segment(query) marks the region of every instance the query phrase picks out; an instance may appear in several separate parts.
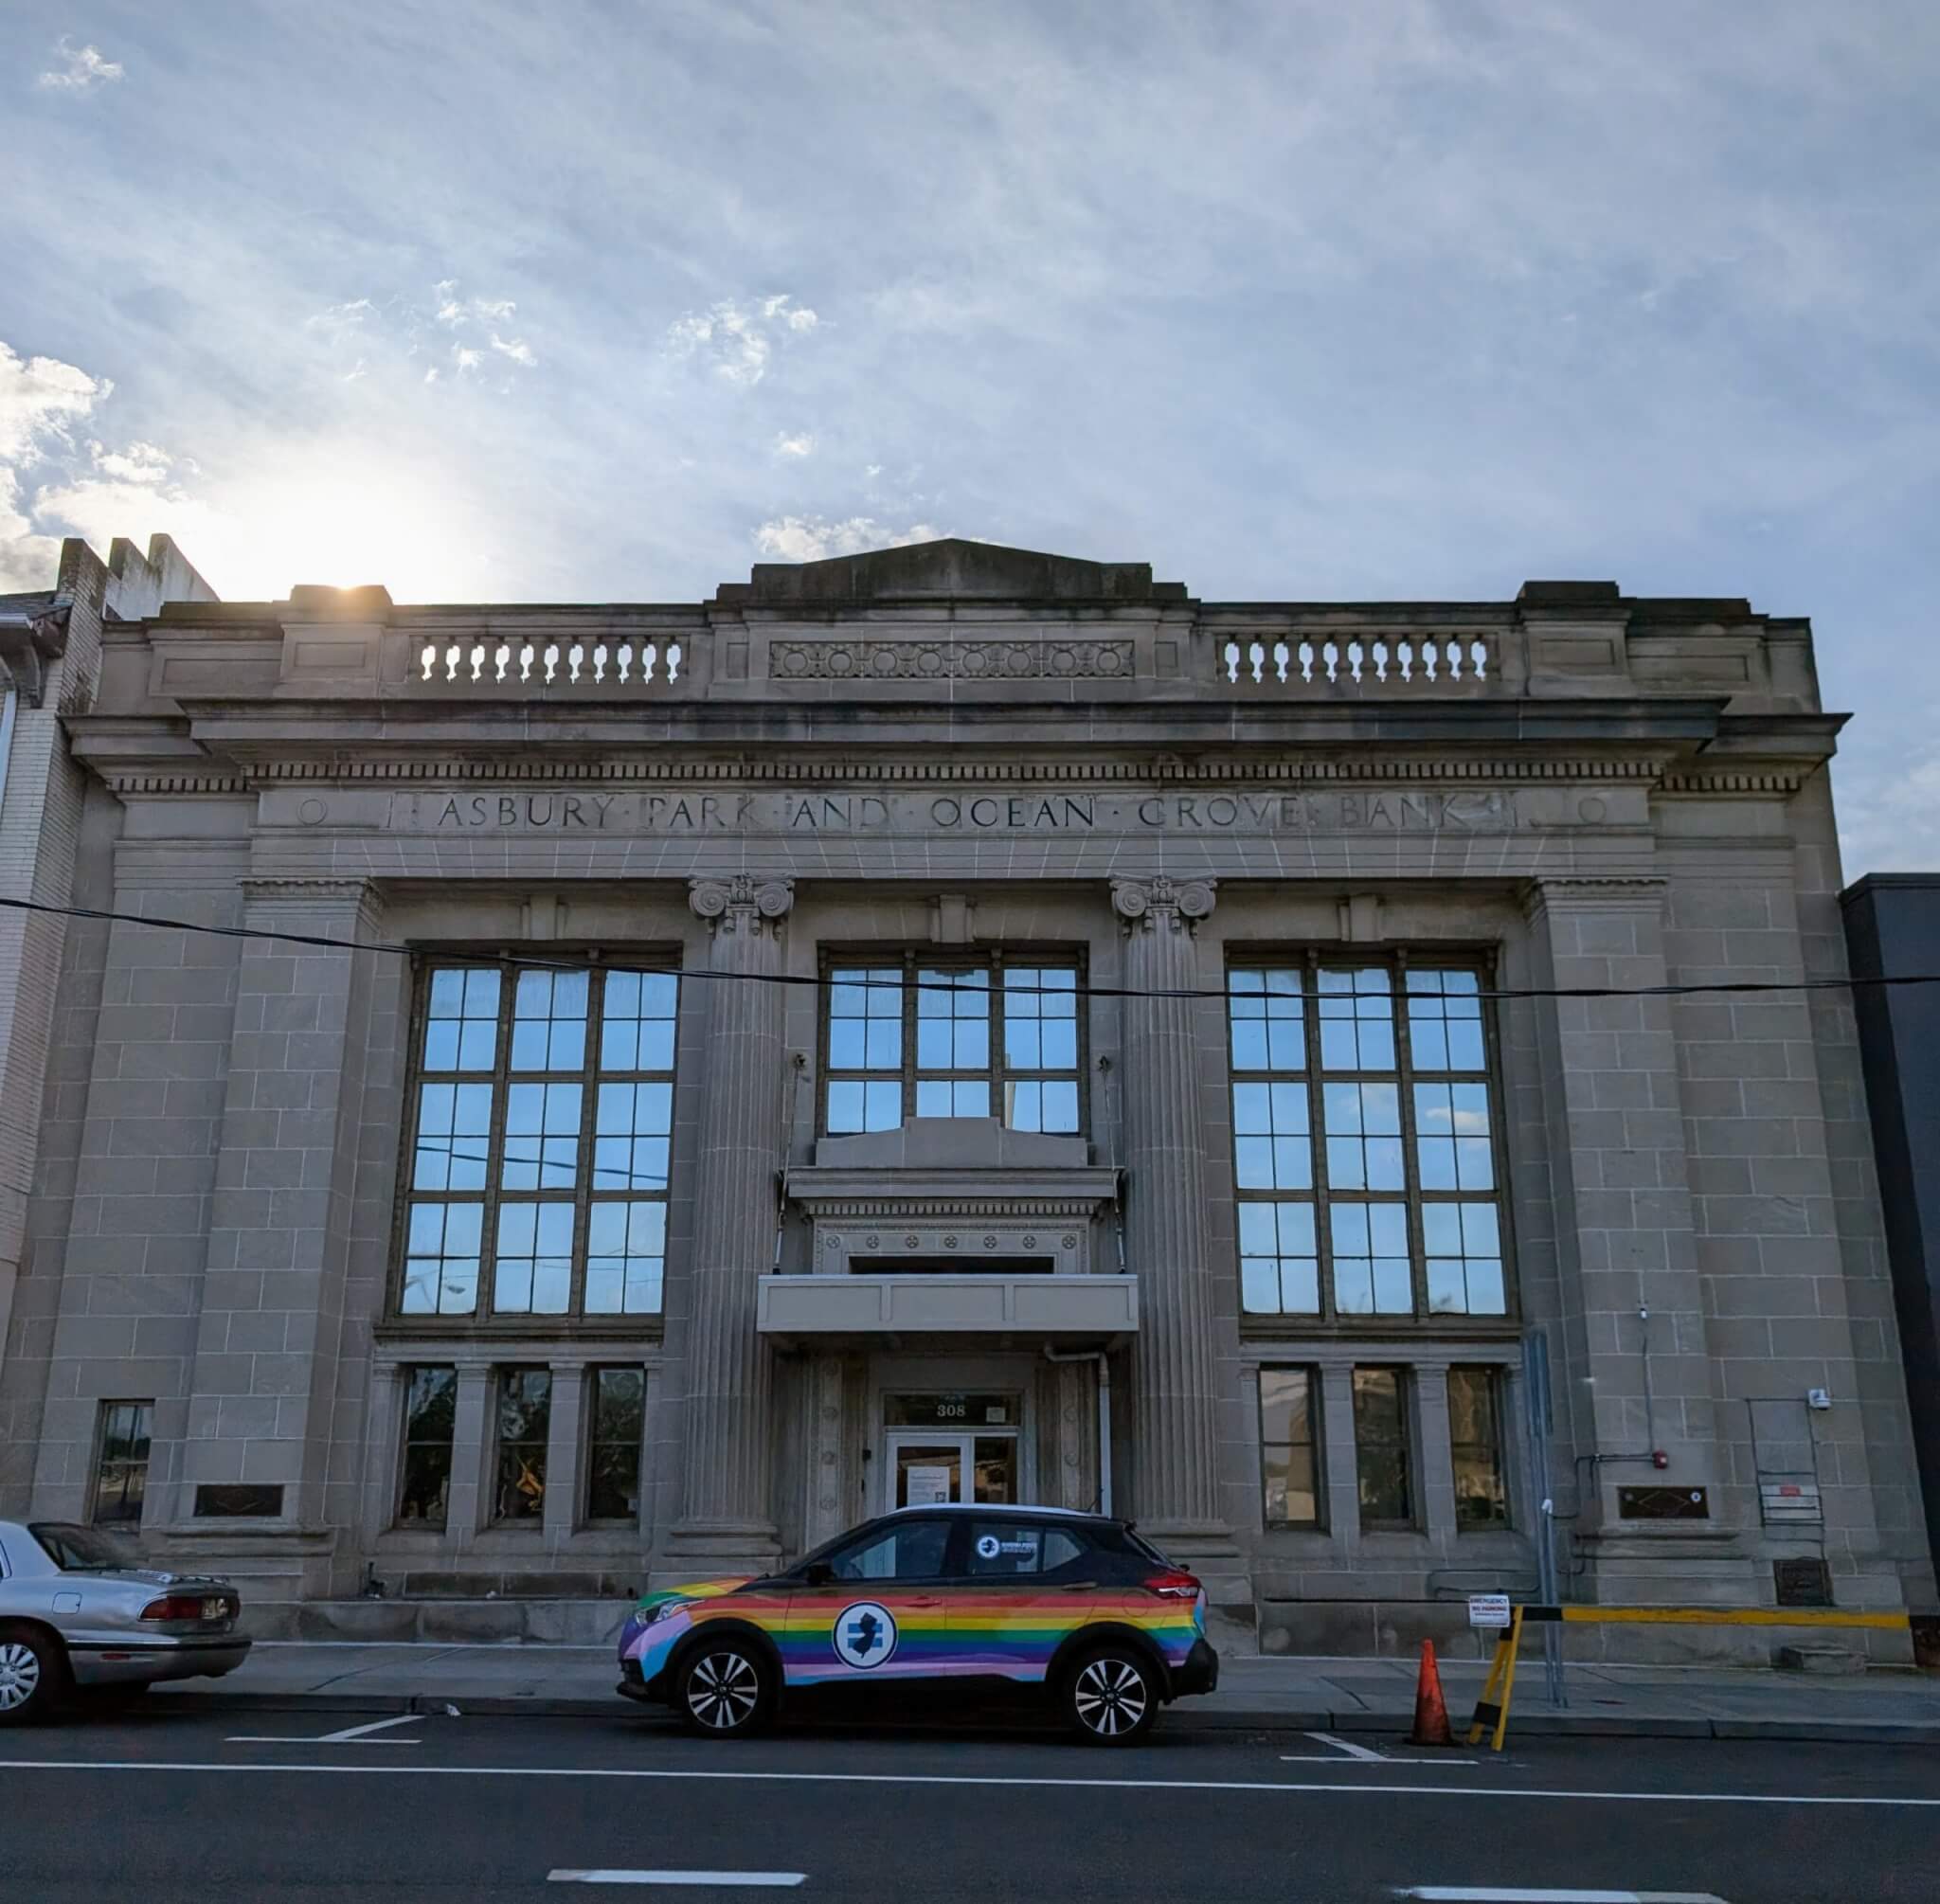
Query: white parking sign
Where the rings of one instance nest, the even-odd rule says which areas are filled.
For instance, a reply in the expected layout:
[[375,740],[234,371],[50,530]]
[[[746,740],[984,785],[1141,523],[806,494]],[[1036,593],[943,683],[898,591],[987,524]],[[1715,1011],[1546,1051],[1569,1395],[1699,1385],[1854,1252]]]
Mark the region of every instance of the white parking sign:
[[1505,1594],[1472,1595],[1468,1599],[1468,1618],[1472,1628],[1507,1628],[1512,1623],[1511,1599]]

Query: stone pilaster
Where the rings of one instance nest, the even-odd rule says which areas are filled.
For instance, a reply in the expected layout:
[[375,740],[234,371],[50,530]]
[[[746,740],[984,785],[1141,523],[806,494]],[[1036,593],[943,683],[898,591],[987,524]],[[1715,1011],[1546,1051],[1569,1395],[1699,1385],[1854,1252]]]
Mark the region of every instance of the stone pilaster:
[[[364,1070],[377,952],[267,937],[243,942],[235,1018],[190,1391],[189,1437],[171,1530],[176,1538],[223,1533],[223,1522],[193,1522],[198,1483],[263,1483],[282,1488],[276,1532],[324,1528],[323,1493],[332,1444],[362,1121]],[[245,879],[244,925],[352,945],[376,938],[380,907],[372,888],[359,879]],[[248,1537],[274,1538],[270,1525],[247,1522]]]
[[756,1332],[757,1279],[771,1263],[778,1214],[778,1176],[782,1160],[784,1003],[781,986],[759,981],[781,975],[781,930],[793,900],[792,881],[739,874],[690,882],[690,905],[711,927],[710,979],[699,981],[707,1017],[708,1074],[696,1166],[688,1344],[684,1514],[671,1543],[676,1555],[760,1569],[773,1563],[780,1551],[769,1498],[772,1415],[770,1353]]
[[577,1363],[552,1366],[547,1479],[542,1522],[548,1546],[554,1549],[572,1535],[582,1517],[586,1482],[580,1468],[586,1423],[586,1371]]
[[[1561,1355],[1553,1355],[1553,1389],[1560,1423],[1567,1423],[1582,1483],[1576,1543],[1590,1569],[1588,1596],[1611,1602],[1642,1598],[1729,1599],[1748,1590],[1720,1464],[1703,1298],[1697,1258],[1691,1176],[1669,1000],[1636,993],[1666,984],[1662,881],[1649,876],[1542,880],[1529,894],[1538,984],[1561,989],[1617,987],[1621,996],[1538,1000],[1538,1032],[1563,1304]],[[1615,1494],[1623,1483],[1704,1489],[1712,1510],[1709,1520],[1622,1520]],[[1668,1464],[1660,1471],[1650,1458],[1661,1449]]]
[[1178,882],[1161,877],[1113,880],[1112,901],[1127,934],[1123,1028],[1125,1236],[1129,1266],[1139,1279],[1140,1324],[1134,1361],[1135,1459],[1134,1496],[1141,1524],[1169,1539],[1183,1559],[1199,1542],[1223,1543],[1228,1536],[1218,1511],[1211,1270],[1204,1201],[1204,1153],[1196,1073],[1195,1003],[1188,995],[1199,984],[1194,932],[1216,903],[1212,880]]

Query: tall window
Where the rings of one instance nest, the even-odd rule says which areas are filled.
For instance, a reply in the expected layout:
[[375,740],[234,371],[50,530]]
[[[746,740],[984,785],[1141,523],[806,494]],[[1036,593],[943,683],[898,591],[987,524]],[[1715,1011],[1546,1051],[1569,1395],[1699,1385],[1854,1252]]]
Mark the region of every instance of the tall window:
[[445,964],[427,974],[417,1067],[399,1313],[416,1316],[656,1316],[661,1309],[678,985],[672,975],[626,969],[548,971],[483,964]]
[[1318,1427],[1319,1372],[1311,1368],[1264,1367],[1259,1371],[1259,1388],[1265,1521],[1266,1525],[1315,1529],[1323,1525]]
[[499,1371],[496,1392],[496,1454],[493,1518],[501,1522],[533,1521],[543,1518],[550,1423],[551,1375],[545,1368],[506,1368]]
[[641,1450],[644,1427],[645,1372],[638,1368],[606,1367],[591,1371],[586,1512],[588,1521],[637,1523],[638,1519]]
[[446,1524],[453,1457],[458,1386],[457,1370],[449,1365],[410,1368],[405,1376],[403,1466],[397,1520],[400,1525],[442,1529]]
[[827,972],[824,1130],[834,1136],[895,1128],[907,1118],[1001,1118],[1008,1128],[1026,1131],[1076,1134],[1082,1127],[1078,971],[1072,963],[1016,962],[992,956],[946,962],[838,962]]
[[1415,1526],[1416,1517],[1407,1372],[1395,1367],[1356,1367],[1352,1374],[1356,1465],[1361,1526],[1366,1531],[1400,1531]]
[[1479,977],[1473,970],[1363,964],[1303,969],[1288,965],[1237,968],[1229,977],[1229,1020],[1243,1311],[1250,1315],[1300,1315],[1330,1321],[1504,1316],[1507,1312],[1488,1064]]
[[152,1401],[103,1401],[99,1410],[99,1445],[93,1491],[92,1518],[99,1525],[140,1523],[151,1448]]
[[1457,1526],[1464,1532],[1506,1528],[1511,1523],[1504,1470],[1500,1373],[1496,1369],[1456,1366],[1448,1371],[1448,1397]]

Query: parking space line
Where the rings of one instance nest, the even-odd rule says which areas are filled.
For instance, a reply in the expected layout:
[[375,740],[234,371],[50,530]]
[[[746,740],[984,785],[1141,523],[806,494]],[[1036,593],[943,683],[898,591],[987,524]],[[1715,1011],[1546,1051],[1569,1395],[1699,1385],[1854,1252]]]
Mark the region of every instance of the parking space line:
[[1726,1900],[1710,1892],[1642,1892],[1626,1890],[1516,1888],[1448,1886],[1424,1886],[1400,1890],[1399,1896],[1423,1900],[1435,1900],[1437,1904],[1726,1904]]
[[275,1743],[278,1744],[355,1743],[410,1746],[422,1743],[420,1739],[377,1739],[367,1735],[387,1729],[421,1721],[423,1715],[407,1714],[323,1734],[296,1737],[285,1735],[230,1735],[225,1743]]
[[606,1885],[794,1888],[804,1882],[805,1874],[780,1872],[595,1869],[582,1870],[555,1869],[548,1874],[548,1881]]
[[1388,1763],[1386,1756],[1376,1751],[1356,1745],[1325,1732],[1310,1731],[1304,1735],[1333,1748],[1349,1758],[1360,1762]]

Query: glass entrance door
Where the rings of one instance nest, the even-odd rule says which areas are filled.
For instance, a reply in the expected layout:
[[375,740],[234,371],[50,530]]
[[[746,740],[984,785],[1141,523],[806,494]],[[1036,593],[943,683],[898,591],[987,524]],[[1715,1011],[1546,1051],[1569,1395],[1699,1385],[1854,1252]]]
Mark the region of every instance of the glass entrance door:
[[970,1502],[990,1505],[1012,1504],[1017,1498],[1017,1438],[1015,1433],[954,1434],[892,1430],[888,1434],[889,1508]]

